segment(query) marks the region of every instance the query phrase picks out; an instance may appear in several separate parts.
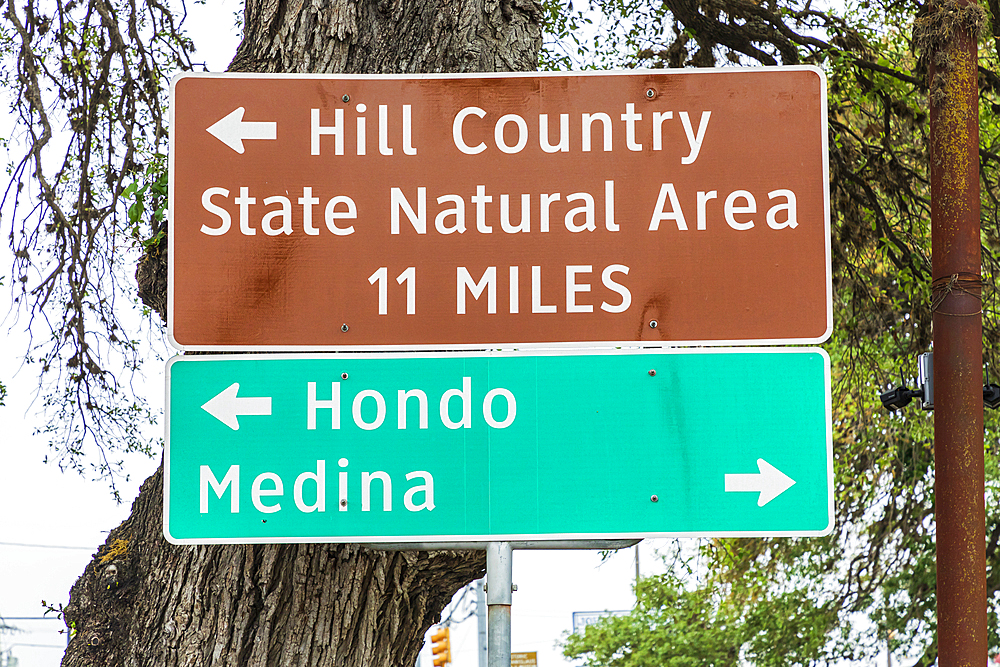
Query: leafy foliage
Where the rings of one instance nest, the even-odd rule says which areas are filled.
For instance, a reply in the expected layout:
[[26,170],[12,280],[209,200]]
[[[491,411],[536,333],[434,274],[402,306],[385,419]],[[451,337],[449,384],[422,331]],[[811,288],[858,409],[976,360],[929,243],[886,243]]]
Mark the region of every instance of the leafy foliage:
[[803,591],[768,591],[764,598],[746,599],[749,589],[720,585],[717,580],[704,576],[704,553],[694,556],[678,542],[673,544],[664,557],[668,567],[665,573],[644,578],[636,586],[636,607],[629,616],[608,616],[587,627],[583,633],[568,636],[564,645],[564,655],[575,658],[583,657],[589,667],[656,667],[663,665],[682,667],[731,666],[743,660],[756,665],[779,667],[790,664],[807,664],[820,655],[828,640],[827,635],[837,624],[837,611],[830,601],[822,602]]
[[[165,87],[173,71],[191,68],[191,44],[181,31],[172,7],[158,3],[116,0],[6,2],[0,24],[0,55],[3,59],[2,85],[9,95],[25,152],[9,170],[10,179],[0,206],[11,223],[8,236],[15,259],[15,299],[28,313],[27,329],[34,335],[28,360],[40,366],[42,401],[48,417],[44,431],[60,464],[110,479],[120,470],[119,453],[151,450],[142,427],[155,419],[144,398],[132,391],[130,379],[141,364],[135,297],[130,274],[146,241],[161,239],[164,232],[161,183],[133,186],[163,163],[161,146],[166,138]],[[155,215],[143,216],[145,200],[158,197]]]
[[586,664],[591,667],[690,667],[707,665],[730,666],[738,663],[738,648],[742,643],[742,628],[738,618],[732,617],[730,608],[708,586],[688,591],[671,573],[642,581],[636,588],[637,606],[631,615],[607,617],[587,627],[582,635],[569,635],[564,652],[569,657],[586,656]]
[[[903,413],[885,413],[876,396],[888,385],[915,384],[916,355],[931,348],[931,295],[926,54],[914,52],[913,21],[932,8],[909,0],[861,0],[838,12],[791,0],[766,2],[667,0],[663,3],[604,1],[600,7],[626,24],[629,49],[617,55],[621,66],[669,67],[762,64],[814,64],[826,70],[829,88],[829,133],[835,328],[827,346],[833,368],[836,530],[825,538],[713,540],[699,544],[701,579],[648,580],[642,587],[656,586],[667,605],[654,620],[648,617],[649,592],[640,586],[638,610],[629,619],[610,619],[566,643],[567,655],[586,656],[591,664],[609,664],[679,619],[690,618],[691,604],[704,604],[702,636],[709,646],[721,639],[712,621],[723,618],[727,637],[749,663],[784,665],[871,658],[886,643],[922,654],[920,665],[936,661],[933,429],[930,415],[912,407]],[[984,356],[996,362],[998,311],[996,297],[1000,187],[997,83],[1000,28],[992,21],[992,35],[981,40],[980,73]],[[998,499],[998,420],[991,412],[986,418],[987,551],[990,646],[998,649],[997,617],[1000,612],[1000,503]],[[689,664],[717,664],[706,658]]]

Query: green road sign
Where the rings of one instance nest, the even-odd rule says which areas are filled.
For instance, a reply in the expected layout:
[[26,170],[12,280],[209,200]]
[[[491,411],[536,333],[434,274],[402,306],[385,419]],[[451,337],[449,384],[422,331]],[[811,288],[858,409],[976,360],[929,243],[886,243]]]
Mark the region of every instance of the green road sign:
[[168,361],[164,532],[173,543],[482,541],[542,539],[610,539],[663,536],[777,536],[825,534],[832,529],[832,451],[829,358],[819,349],[747,349],[526,355],[503,353],[475,355],[260,355],[176,357]]

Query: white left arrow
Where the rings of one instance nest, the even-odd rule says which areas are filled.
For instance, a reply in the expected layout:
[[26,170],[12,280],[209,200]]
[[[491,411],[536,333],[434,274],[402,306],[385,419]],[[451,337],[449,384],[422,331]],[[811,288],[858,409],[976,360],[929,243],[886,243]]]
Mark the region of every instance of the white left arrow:
[[762,459],[757,459],[759,473],[743,474],[725,474],[725,492],[759,492],[757,505],[762,507],[796,483],[796,482],[770,464]]
[[238,416],[271,415],[271,397],[238,397],[239,383],[234,383],[201,406],[206,411],[233,430],[239,430]]
[[243,141],[252,139],[267,140],[276,140],[277,128],[277,123],[265,121],[243,121],[245,107],[239,107],[206,129],[207,131],[238,153],[243,155],[244,151]]

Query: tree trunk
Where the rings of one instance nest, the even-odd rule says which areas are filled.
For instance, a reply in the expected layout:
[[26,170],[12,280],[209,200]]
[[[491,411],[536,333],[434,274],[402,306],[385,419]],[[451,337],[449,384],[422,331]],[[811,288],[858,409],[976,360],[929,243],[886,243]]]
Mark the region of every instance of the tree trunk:
[[114,531],[73,589],[66,616],[74,632],[63,665],[232,665],[388,665],[409,667],[414,664],[425,633],[458,588],[482,574],[484,558],[477,552],[431,551],[379,552],[356,545],[295,544],[279,545],[171,546],[162,537],[162,473],[158,472],[145,482],[130,517]]
[[[154,665],[243,666],[348,665],[352,667],[410,667],[415,661],[425,633],[457,590],[484,572],[485,556],[480,552],[381,552],[350,544],[172,546],[162,536],[162,469],[145,482],[128,520],[116,528],[72,589],[65,620],[74,633],[62,663],[68,667]],[[534,69],[541,43],[541,7],[532,0],[378,0],[360,3],[349,0],[246,0],[244,38],[230,67],[233,71],[361,73],[513,71]],[[150,249],[136,271],[143,302],[164,316],[166,242]]]

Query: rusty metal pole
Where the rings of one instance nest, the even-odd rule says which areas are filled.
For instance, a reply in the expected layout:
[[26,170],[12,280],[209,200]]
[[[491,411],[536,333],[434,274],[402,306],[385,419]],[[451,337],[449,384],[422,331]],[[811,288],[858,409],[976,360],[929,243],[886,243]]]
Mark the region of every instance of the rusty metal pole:
[[985,539],[980,214],[977,37],[966,19],[979,8],[966,0],[930,3],[933,26],[948,28],[937,33],[941,40],[930,53],[930,156],[933,286],[935,487],[937,539],[938,666],[943,667],[980,667],[987,662],[987,629],[985,579]]

